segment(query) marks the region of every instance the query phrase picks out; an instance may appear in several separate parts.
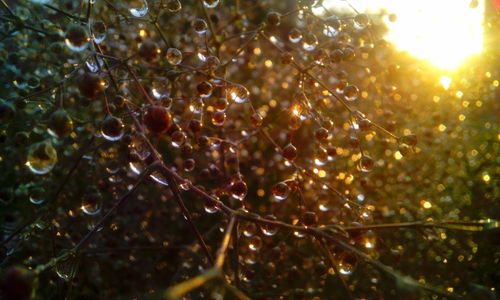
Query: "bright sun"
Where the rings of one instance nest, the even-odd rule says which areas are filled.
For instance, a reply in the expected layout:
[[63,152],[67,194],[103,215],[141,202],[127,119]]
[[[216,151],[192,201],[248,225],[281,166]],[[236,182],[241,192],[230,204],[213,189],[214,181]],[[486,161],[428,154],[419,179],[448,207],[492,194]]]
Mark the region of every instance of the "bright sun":
[[[398,0],[349,0],[350,4],[359,11],[374,12],[383,9],[389,13],[396,14],[397,18],[396,22],[386,22],[389,29],[386,39],[395,44],[398,49],[409,53],[418,58],[426,60],[442,70],[451,71],[460,66],[466,59],[472,55],[481,53],[483,45],[483,28],[484,0],[474,1],[478,5],[472,9],[470,0],[420,0],[416,1]],[[348,8],[345,0],[325,0],[324,4],[326,8],[343,10]]]

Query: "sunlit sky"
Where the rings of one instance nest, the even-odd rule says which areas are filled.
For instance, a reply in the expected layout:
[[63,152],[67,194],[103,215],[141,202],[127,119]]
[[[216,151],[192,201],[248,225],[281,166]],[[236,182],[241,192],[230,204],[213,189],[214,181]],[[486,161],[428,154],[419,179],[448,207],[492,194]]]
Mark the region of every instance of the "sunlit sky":
[[[478,0],[475,8],[470,8],[471,0],[349,0],[350,4],[359,11],[373,13],[383,9],[390,13],[396,14],[397,20],[393,22],[386,21],[389,31],[385,39],[395,44],[399,50],[406,51],[416,57],[427,61],[442,70],[451,71],[462,65],[465,60],[472,55],[481,53],[483,46],[483,29],[482,25],[484,13],[484,0]],[[325,0],[324,5],[329,8],[352,11],[344,0]]]

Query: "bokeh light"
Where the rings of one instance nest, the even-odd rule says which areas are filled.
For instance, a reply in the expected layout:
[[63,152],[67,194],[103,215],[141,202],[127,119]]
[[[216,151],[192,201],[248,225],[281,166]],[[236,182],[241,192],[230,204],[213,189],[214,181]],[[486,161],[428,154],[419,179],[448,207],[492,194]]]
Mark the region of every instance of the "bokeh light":
[[[483,46],[483,37],[484,1],[480,0],[475,1],[467,0],[426,0],[412,1],[390,0],[355,0],[348,3],[360,11],[364,11],[368,13],[375,13],[382,10],[388,14],[384,21],[388,28],[386,39],[395,44],[400,51],[406,51],[420,59],[426,60],[435,66],[446,71],[454,70],[463,64],[467,58],[481,53]],[[338,0],[325,0],[324,4],[327,8],[344,10],[350,5]]]

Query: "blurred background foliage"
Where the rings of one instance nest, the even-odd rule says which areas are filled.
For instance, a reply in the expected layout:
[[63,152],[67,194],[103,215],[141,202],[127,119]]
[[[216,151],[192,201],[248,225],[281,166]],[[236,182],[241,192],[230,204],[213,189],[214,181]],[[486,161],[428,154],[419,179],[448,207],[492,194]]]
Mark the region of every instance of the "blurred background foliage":
[[[200,186],[232,209],[245,209],[262,217],[272,214],[282,222],[300,226],[332,226],[333,235],[390,268],[385,270],[338,245],[325,243],[335,261],[333,267],[315,238],[281,228],[276,234],[265,234],[266,226],[243,218],[237,223],[238,243],[232,240],[224,269],[226,280],[253,299],[440,299],[458,297],[495,300],[500,284],[499,179],[499,31],[500,17],[493,1],[485,1],[484,51],[451,74],[443,75],[431,65],[397,50],[383,39],[385,14],[336,13],[335,17],[313,16],[310,7],[322,4],[315,1],[92,1],[2,1],[0,29],[0,218],[3,240],[0,252],[0,298],[16,299],[161,299],[166,289],[207,269],[208,262],[164,177],[158,173],[142,182],[132,197],[75,253],[63,252],[78,245],[114,205],[141,178],[137,175],[153,160],[136,122],[145,125],[148,138],[166,163],[187,179],[180,183],[185,204],[214,257],[221,242],[229,219],[193,190],[192,185]],[[238,298],[228,287],[216,280],[185,296],[194,299]],[[150,106],[168,107],[168,130],[157,130],[143,117]],[[251,96],[240,104],[228,93],[237,83]],[[348,111],[319,81],[334,90],[354,110]],[[287,160],[284,152],[288,143],[296,146],[297,158]],[[244,180],[243,201],[234,196],[237,180]],[[356,91],[351,103],[345,86],[356,86]],[[378,224],[394,224],[385,228],[356,230]],[[206,81],[210,84],[208,96],[203,95]],[[324,139],[318,129],[327,130]]]

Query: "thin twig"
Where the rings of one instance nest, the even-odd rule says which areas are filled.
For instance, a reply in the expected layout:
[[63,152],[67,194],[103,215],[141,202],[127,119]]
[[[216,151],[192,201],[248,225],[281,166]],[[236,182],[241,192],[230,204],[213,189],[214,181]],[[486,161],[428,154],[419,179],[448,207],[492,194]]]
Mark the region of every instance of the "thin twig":
[[[75,160],[73,164],[66,175],[51,199],[53,200],[58,199],[60,194],[77,168],[83,157],[87,152],[93,142],[95,137],[93,135],[89,141],[80,151],[78,156]],[[11,232],[9,236],[0,242],[0,246],[4,245],[7,243],[20,233],[26,228],[32,224],[44,213],[48,210],[47,208],[49,203],[46,203],[43,209],[38,210],[34,215],[29,218],[17,228],[12,232]]]
[[350,299],[355,299],[350,290],[349,287],[340,273],[337,265],[333,256],[331,252],[322,240],[315,240],[320,246],[320,247],[326,255],[331,267],[332,267],[334,271],[336,276],[339,280],[344,288],[345,291],[349,298]]
[[[215,279],[224,280],[222,276],[222,269],[229,244],[234,224],[236,220],[236,216],[232,216],[226,228],[222,243],[218,251],[218,255],[214,266],[203,273],[195,277],[180,283],[168,289],[164,294],[166,299],[178,299],[190,292],[198,288]],[[243,293],[235,288],[231,288],[231,291],[241,299],[248,299]]]
[[199,0],[199,2],[201,6],[205,17],[209,26],[209,29],[211,33],[214,44],[214,46],[216,47],[216,51],[218,57],[219,55],[219,49],[220,43],[218,39],[214,25],[211,19],[203,2],[203,0]]
[[203,238],[198,230],[196,226],[193,222],[190,214],[183,201],[176,179],[168,172],[164,172],[165,169],[168,169],[164,166],[161,166],[162,174],[167,177],[167,180],[176,200],[177,203],[181,209],[183,215],[185,219],[186,219],[192,230],[195,234],[197,238],[199,243],[208,259],[211,264],[213,264],[214,260]]
[[154,170],[158,165],[157,163],[153,163],[144,170],[136,181],[132,188],[127,191],[115,204],[97,223],[71,250],[67,251],[63,251],[59,256],[54,258],[47,263],[39,266],[36,268],[36,272],[40,273],[48,269],[53,267],[61,261],[63,261],[72,256],[75,256],[78,252],[95,233],[99,231],[108,220],[111,219],[113,213],[118,209],[125,204],[126,200],[136,191],[139,186],[150,172]]
[[119,199],[112,208],[108,210],[106,214],[99,220],[92,230],[87,233],[76,245],[73,249],[73,251],[76,251],[82,247],[97,231],[101,229],[105,222],[111,219],[113,213],[126,203],[126,202],[133,194],[144,180],[152,171],[158,167],[158,163],[155,162],[150,165],[144,170],[136,181],[132,188]]

